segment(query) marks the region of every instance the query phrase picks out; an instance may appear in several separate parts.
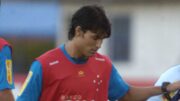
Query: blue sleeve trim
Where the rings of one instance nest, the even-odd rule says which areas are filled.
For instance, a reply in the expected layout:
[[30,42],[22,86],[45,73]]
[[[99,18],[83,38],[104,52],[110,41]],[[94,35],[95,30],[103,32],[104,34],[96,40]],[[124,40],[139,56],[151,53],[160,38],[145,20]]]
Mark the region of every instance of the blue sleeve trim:
[[29,80],[26,87],[25,88],[21,95],[19,96],[18,97],[16,101],[38,101],[41,94],[42,86],[42,67],[40,63],[41,62],[36,61],[34,62],[33,63],[30,70],[32,72],[32,76]]
[[129,85],[123,80],[117,71],[114,66],[112,66],[112,70],[110,79],[109,88],[109,92],[108,96],[110,101],[114,101],[122,97],[127,93],[129,89]]
[[7,74],[6,65],[6,60],[11,60],[12,59],[11,50],[9,46],[4,46],[2,50],[0,52],[0,90],[7,89],[14,89],[14,83],[13,70],[12,71],[12,84],[9,84],[7,80],[7,76],[6,72]]

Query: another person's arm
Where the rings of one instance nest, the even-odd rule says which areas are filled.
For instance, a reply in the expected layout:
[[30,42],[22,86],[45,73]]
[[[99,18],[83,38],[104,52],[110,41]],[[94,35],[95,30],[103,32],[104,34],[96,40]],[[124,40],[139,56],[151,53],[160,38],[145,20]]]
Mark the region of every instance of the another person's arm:
[[2,50],[0,52],[0,101],[14,101],[14,99],[11,89],[15,88],[14,87],[13,73],[12,66],[12,58],[11,51],[10,47],[6,46],[4,46]]
[[16,101],[38,101],[41,93],[42,87],[42,71],[41,64],[37,61],[33,62],[33,63],[30,70],[25,82],[24,83],[18,95],[18,97]]
[[[158,80],[155,84],[155,86],[161,86],[163,82],[168,82],[172,83],[177,81],[180,80],[180,65],[175,65],[177,66],[172,67],[162,74]],[[161,100],[166,99],[161,95],[163,94],[156,96],[154,96],[152,97],[147,100],[148,101],[163,101]],[[169,95],[171,95],[171,97],[175,96],[175,92],[173,92]],[[176,96],[178,96],[177,94]]]
[[[125,101],[144,101],[148,99],[150,97],[156,95],[162,94],[161,86],[153,87],[155,86],[149,87],[140,87],[128,86],[122,79],[116,70],[114,66],[113,67],[112,72],[111,77],[109,91],[109,99],[114,101],[114,100]],[[180,89],[180,81],[177,82],[172,84],[171,83],[168,87],[167,85],[167,90],[170,91],[174,91],[178,89],[179,87]]]
[[[159,84],[158,82],[158,85],[151,87],[135,87],[131,86],[127,94],[121,99],[118,100],[121,101],[144,101],[148,99],[149,97],[162,94],[162,90],[161,89],[162,83],[167,81],[171,82],[171,84],[167,86],[167,91],[171,92],[176,91],[179,89],[180,89],[180,81],[177,80],[180,80],[180,79],[176,78],[179,77],[179,73],[176,72],[178,72],[177,69],[172,73],[172,71],[170,72],[166,72],[165,74],[169,74],[165,76],[165,75],[162,76],[161,79],[158,80]],[[163,99],[158,99],[160,100],[153,100],[156,101],[160,101]],[[172,77],[172,74],[175,76]],[[176,77],[175,74],[176,74],[177,74]]]
[[[155,87],[130,87],[129,91],[127,93],[124,97],[120,98],[119,101],[145,101],[150,97],[156,95],[162,94],[161,87],[159,86]],[[174,91],[178,89],[176,88],[180,88],[180,83],[178,80],[178,82],[171,84],[167,87],[168,92],[169,91]]]

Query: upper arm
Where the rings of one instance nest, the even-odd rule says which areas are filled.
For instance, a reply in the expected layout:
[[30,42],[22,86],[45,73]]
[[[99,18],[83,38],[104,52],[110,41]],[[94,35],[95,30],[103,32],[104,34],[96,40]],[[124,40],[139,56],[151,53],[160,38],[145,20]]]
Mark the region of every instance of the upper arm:
[[110,79],[109,88],[109,92],[108,96],[111,101],[114,100],[116,100],[122,97],[128,92],[129,88],[128,84],[124,81],[117,71],[113,65],[112,70],[112,71]]
[[0,90],[6,89],[10,89],[14,88],[13,75],[12,63],[12,59],[11,50],[9,46],[4,46],[2,50],[0,52]]
[[38,101],[39,99],[40,93],[41,95],[42,85],[42,71],[41,64],[37,61],[35,61],[32,65],[28,75],[18,95],[17,101]]

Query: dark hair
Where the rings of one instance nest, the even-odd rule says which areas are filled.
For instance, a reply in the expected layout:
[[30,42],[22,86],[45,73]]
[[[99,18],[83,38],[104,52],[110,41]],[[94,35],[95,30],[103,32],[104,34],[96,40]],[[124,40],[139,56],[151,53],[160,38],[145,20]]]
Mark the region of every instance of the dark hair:
[[[80,26],[82,31],[87,32],[85,31],[89,31],[88,30],[97,34],[102,35],[106,38],[110,37],[111,33],[111,26],[109,21],[106,15],[105,14],[104,10],[100,7],[96,5],[88,5],[90,6],[85,6],[79,9],[73,16],[71,22],[69,31],[68,35],[68,39],[70,40],[74,37],[75,33],[75,28],[78,26]],[[105,34],[107,35],[104,35]]]

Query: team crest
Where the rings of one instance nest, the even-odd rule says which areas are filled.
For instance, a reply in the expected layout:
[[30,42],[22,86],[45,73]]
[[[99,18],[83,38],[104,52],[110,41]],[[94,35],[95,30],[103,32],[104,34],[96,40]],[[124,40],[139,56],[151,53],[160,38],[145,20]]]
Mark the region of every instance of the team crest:
[[12,76],[12,60],[6,60],[6,73],[8,84],[12,84],[13,83]]
[[84,71],[80,70],[79,72],[78,70],[78,76],[80,77],[84,77],[85,75]]

